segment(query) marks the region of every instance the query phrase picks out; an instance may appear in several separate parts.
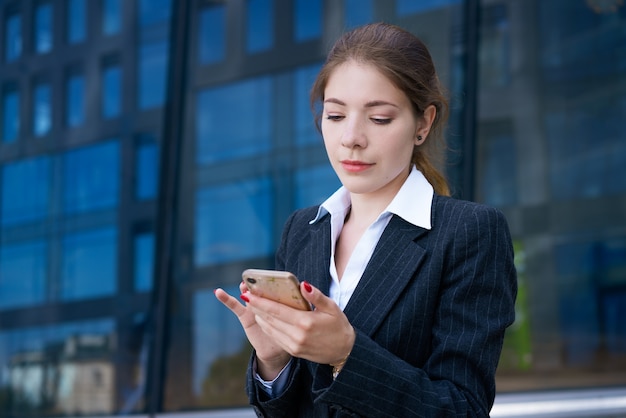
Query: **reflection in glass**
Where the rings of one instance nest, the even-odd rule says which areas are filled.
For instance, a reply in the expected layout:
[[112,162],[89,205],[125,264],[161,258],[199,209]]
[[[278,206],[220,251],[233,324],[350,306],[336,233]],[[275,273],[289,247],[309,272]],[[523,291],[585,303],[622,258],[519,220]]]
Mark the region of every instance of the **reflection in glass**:
[[135,195],[138,200],[154,199],[157,195],[159,180],[159,156],[158,147],[153,138],[149,135],[143,135],[136,149],[136,159],[135,163],[136,173],[135,172],[136,184]]
[[88,415],[109,414],[113,412],[115,407],[115,372],[112,360],[116,338],[114,321],[109,319],[63,323],[51,326],[10,330],[0,330],[0,384],[0,393],[4,394],[0,401],[0,416],[24,417],[70,415]]
[[22,19],[20,14],[15,13],[8,16],[5,20],[5,31],[4,44],[5,62],[11,62],[19,58],[22,52],[22,46],[23,42],[22,37]]
[[294,188],[295,202],[295,208],[301,208],[320,204],[325,200],[339,188],[341,184],[330,164],[323,164],[325,165],[299,170],[295,173],[295,184]]
[[247,0],[247,51],[250,53],[259,53],[271,49],[274,43],[274,0]]
[[154,250],[155,240],[154,233],[150,232],[137,234],[134,238],[134,285],[135,291],[140,292],[150,291],[152,289],[154,265]]
[[102,83],[102,87],[101,91],[102,95],[102,116],[106,119],[118,117],[121,113],[122,103],[122,75],[120,66],[116,64],[108,64],[103,68]]
[[19,91],[15,88],[7,88],[3,90],[2,103],[2,142],[9,143],[16,141],[19,135],[20,123],[20,96]]
[[43,302],[46,297],[47,248],[45,241],[39,240],[23,243],[4,245],[0,248],[0,310],[34,305]]
[[1,208],[0,214],[2,227],[28,223],[46,218],[49,212],[52,172],[52,165],[49,157],[37,157],[6,164],[2,168],[1,174],[2,182],[2,189],[0,190]]
[[116,139],[104,143],[80,148],[67,152],[63,158],[63,177],[64,193],[63,206],[66,214],[74,214],[98,210],[115,208],[119,200],[120,178],[119,143]]
[[196,119],[197,159],[198,164],[205,164],[238,158],[251,156],[269,151],[271,147],[271,142],[273,111],[272,107],[273,99],[272,78],[265,76],[238,83],[200,91],[197,97]]
[[51,51],[53,44],[53,22],[52,5],[49,3],[42,3],[37,6],[35,13],[34,38],[35,52],[40,53],[45,53]]
[[109,296],[115,293],[117,288],[117,230],[112,227],[66,234],[62,243],[62,263],[61,300],[71,300],[84,299],[102,296]]
[[322,28],[322,10],[323,8],[321,0],[296,0],[294,7],[294,38],[297,42],[301,42],[319,38],[321,36]]
[[142,44],[139,49],[138,78],[138,93],[139,107],[143,110],[162,106],[165,101],[167,82],[168,56],[168,41],[161,41]]
[[119,33],[121,29],[122,13],[122,9],[121,0],[103,0],[102,5],[102,28],[103,34],[108,36],[113,35]]
[[196,266],[202,266],[271,255],[273,250],[272,245],[272,210],[273,199],[270,178],[263,177],[224,185],[199,189],[196,194],[195,223],[195,238],[194,261]]
[[[194,394],[200,405],[213,407],[244,405],[248,405],[248,400],[243,389],[245,385],[245,373],[251,352],[251,348],[236,317],[214,298],[213,289],[194,292],[192,309],[193,317],[193,351],[192,355],[193,361],[193,386]],[[235,295],[239,293],[238,285],[222,286],[229,293]]]
[[199,21],[198,59],[201,64],[212,64],[224,60],[226,48],[226,6],[221,5],[213,5],[206,7],[201,11]]
[[35,87],[34,91],[33,116],[33,133],[37,136],[43,136],[49,133],[52,125],[52,105],[51,88],[49,84],[45,83],[38,83]]
[[69,127],[75,127],[83,124],[84,118],[84,107],[85,81],[82,74],[73,74],[66,80],[66,125]]
[[87,31],[86,24],[87,26],[87,7],[86,0],[69,0],[68,5],[67,39],[68,43],[73,44],[81,42],[86,39]]

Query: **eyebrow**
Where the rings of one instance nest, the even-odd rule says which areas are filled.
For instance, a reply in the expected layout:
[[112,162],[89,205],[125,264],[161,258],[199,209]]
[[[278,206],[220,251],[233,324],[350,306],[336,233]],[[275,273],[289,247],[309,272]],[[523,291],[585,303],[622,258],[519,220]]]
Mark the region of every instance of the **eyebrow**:
[[[398,108],[396,104],[389,102],[381,100],[374,100],[366,103],[364,107],[368,108],[380,106],[387,106],[385,105],[392,106]],[[333,103],[344,106],[346,105],[344,102],[338,99],[334,98],[329,98],[324,100],[324,103]]]

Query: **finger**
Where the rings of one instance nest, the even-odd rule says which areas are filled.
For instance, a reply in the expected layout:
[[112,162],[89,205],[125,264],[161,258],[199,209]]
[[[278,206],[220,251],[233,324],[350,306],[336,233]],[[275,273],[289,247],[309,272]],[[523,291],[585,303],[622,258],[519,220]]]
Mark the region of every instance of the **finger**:
[[327,312],[332,312],[337,311],[338,307],[336,303],[330,298],[325,295],[318,289],[307,282],[303,281],[300,285],[300,289],[302,294],[306,300],[314,306],[316,311]]
[[221,288],[217,288],[214,292],[217,299],[229,309],[239,317],[241,317],[245,312],[245,308],[237,299],[230,295]]

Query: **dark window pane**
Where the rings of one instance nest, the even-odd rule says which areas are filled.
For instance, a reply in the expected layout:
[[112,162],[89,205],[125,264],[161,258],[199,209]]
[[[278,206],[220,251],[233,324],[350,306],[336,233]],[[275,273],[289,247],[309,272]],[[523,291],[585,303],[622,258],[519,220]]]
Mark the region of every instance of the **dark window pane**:
[[322,28],[322,0],[296,0],[294,13],[295,15],[294,21],[295,25],[294,30],[295,41],[300,42],[318,38],[321,36]]
[[102,30],[105,35],[113,35],[119,33],[121,29],[122,15],[122,7],[121,0],[103,0],[102,21]]
[[2,210],[1,214],[2,226],[22,224],[44,219],[48,216],[50,200],[52,172],[50,159],[46,157],[38,157],[7,164],[2,168],[2,183],[1,198]]
[[103,68],[102,91],[102,116],[106,119],[114,118],[120,116],[122,105],[122,77],[121,68],[117,65],[108,65]]
[[169,21],[171,14],[172,0],[139,0],[139,22],[141,26],[148,26],[163,23]]
[[159,157],[158,146],[154,140],[149,137],[141,140],[137,147],[136,154],[136,161],[135,165],[136,169],[136,198],[140,200],[153,199],[157,196],[159,180],[159,174],[158,170],[159,162]]
[[152,232],[137,234],[134,239],[134,287],[137,292],[151,291],[153,285],[154,259],[154,252],[155,238]]
[[120,149],[118,141],[111,141],[70,151],[64,156],[64,167],[63,171],[64,179],[64,211],[68,214],[73,214],[114,208],[118,205],[120,182]]
[[46,297],[47,249],[47,245],[42,241],[31,242],[0,246],[0,310],[33,305],[43,302]]
[[19,135],[20,123],[20,98],[19,91],[14,88],[8,88],[3,91],[2,104],[1,102],[2,110],[2,142],[9,143],[16,141]]
[[345,10],[344,8],[346,27],[352,27],[362,25],[371,22],[373,19],[373,0],[345,0]]
[[5,20],[5,61],[10,62],[16,60],[21,55],[22,51],[23,38],[22,37],[22,19],[20,14],[10,14]]
[[93,230],[68,234],[64,237],[62,245],[62,265],[61,300],[69,300],[84,299],[115,294],[117,287],[117,232],[115,228],[102,228],[104,229]]
[[202,188],[196,193],[195,228],[195,252],[194,260],[196,266],[202,266],[269,255],[272,253],[272,205],[273,199],[270,180],[266,177],[213,187]]
[[148,109],[158,107],[164,104],[166,95],[168,60],[168,43],[164,41],[162,42],[145,43],[140,47],[139,56],[139,64],[138,85],[139,89],[138,94],[140,109]]
[[86,0],[69,0],[68,5],[67,39],[68,43],[72,44],[81,42],[85,40],[87,35],[87,7]]
[[51,51],[53,46],[53,14],[52,5],[48,3],[44,3],[37,6],[35,13],[35,23],[34,30],[35,35],[34,39],[35,45],[35,51],[38,53],[45,53]]
[[295,142],[300,146],[314,144],[322,144],[323,142],[321,135],[315,126],[314,116],[311,111],[309,96],[310,90],[321,67],[321,64],[314,65],[301,68],[294,71],[293,96],[295,113],[294,124]]
[[326,199],[342,185],[329,163],[325,165],[299,170],[295,173],[295,184],[294,188],[295,200],[295,208],[301,208],[320,204]]
[[481,12],[481,45],[479,53],[480,85],[484,88],[507,86],[510,82],[510,62],[509,64],[510,42],[509,38],[510,32],[507,4],[494,4],[496,5],[485,6]]
[[37,136],[43,136],[49,133],[52,123],[52,94],[50,85],[46,83],[38,83],[35,87],[34,91],[33,116],[33,133]]
[[482,127],[478,150],[478,184],[481,201],[491,205],[500,207],[517,203],[517,164],[518,158],[513,130],[511,124],[503,122],[488,124]]
[[413,14],[421,12],[425,12],[429,10],[434,9],[444,8],[451,5],[462,3],[462,0],[418,0],[420,1],[412,0],[396,0],[396,8],[397,14],[401,16],[404,15]]
[[204,8],[201,12],[200,17],[200,27],[199,31],[198,54],[200,63],[205,64],[209,64],[218,62],[224,60],[226,48],[226,8],[223,4]]
[[247,51],[251,53],[258,53],[272,48],[274,43],[274,16],[273,18],[274,9],[273,0],[247,0],[247,23],[248,27],[247,36]]
[[201,164],[206,164],[218,161],[251,156],[269,151],[271,147],[272,119],[273,115],[271,103],[273,102],[272,81],[270,77],[263,77],[229,85],[205,90],[198,93],[196,116],[197,162]]
[[84,84],[85,82],[84,77],[80,74],[73,74],[67,79],[66,86],[66,125],[70,127],[75,127],[81,125],[84,120],[84,100],[85,88]]

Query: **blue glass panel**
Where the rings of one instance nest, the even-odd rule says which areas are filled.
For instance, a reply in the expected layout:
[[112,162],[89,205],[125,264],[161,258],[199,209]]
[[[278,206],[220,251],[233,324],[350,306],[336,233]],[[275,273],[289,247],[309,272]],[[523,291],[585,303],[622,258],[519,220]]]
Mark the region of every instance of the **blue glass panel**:
[[301,68],[294,71],[293,95],[295,114],[294,125],[295,142],[299,145],[316,144],[314,143],[323,144],[322,138],[315,125],[314,116],[310,104],[310,98],[309,94],[312,86],[318,73],[321,68],[321,64],[314,65]]
[[5,59],[7,62],[11,62],[17,59],[21,55],[23,46],[22,45],[23,41],[22,34],[22,22],[21,15],[17,14],[12,14],[6,18],[5,39]]
[[353,27],[365,24],[371,22],[373,19],[373,0],[345,0],[345,19],[346,27]]
[[141,27],[163,23],[169,21],[171,14],[172,0],[139,0],[139,19]]
[[20,123],[20,98],[19,91],[15,89],[9,89],[4,91],[2,101],[2,142],[9,143],[16,141],[19,135]]
[[136,196],[138,200],[153,199],[156,197],[158,192],[159,174],[158,170],[159,162],[159,156],[158,147],[155,142],[146,142],[140,144],[137,149],[136,156]]
[[86,0],[70,0],[68,6],[67,41],[71,44],[78,43],[86,39],[87,31],[86,25],[87,19],[87,7]]
[[34,92],[33,130],[35,136],[43,136],[49,133],[52,123],[52,119],[51,88],[49,84],[45,83],[40,83],[36,85]]
[[330,164],[299,170],[295,173],[295,184],[294,191],[296,208],[306,207],[320,204],[339,188],[341,184]]
[[517,195],[518,191],[517,180],[517,166],[518,156],[516,151],[515,142],[512,132],[496,132],[485,137],[481,159],[484,163],[482,167],[479,167],[480,177],[480,185],[482,190],[484,203],[494,206],[500,207],[517,203]]
[[318,38],[321,36],[322,28],[322,0],[296,0],[294,12],[295,18],[294,37],[297,42],[305,41]]
[[73,300],[112,295],[116,292],[117,286],[117,230],[113,227],[68,234],[64,237],[62,245],[62,261],[61,300]]
[[52,5],[48,3],[38,5],[35,14],[35,51],[38,53],[45,53],[51,51],[53,44],[53,20]]
[[0,250],[0,309],[14,308],[32,305],[43,302],[46,295],[47,247],[44,241],[35,241],[31,242],[3,246]]
[[197,160],[199,164],[206,164],[222,160],[227,160],[235,158],[247,157],[269,151],[271,147],[271,142],[273,111],[272,106],[273,100],[272,79],[267,76],[206,90],[200,92],[197,99],[196,120]]
[[122,13],[122,9],[121,0],[103,0],[102,21],[102,30],[105,35],[111,35],[119,33],[121,29]]
[[154,252],[155,238],[153,233],[144,233],[135,236],[134,243],[134,286],[136,291],[141,292],[149,291],[152,289],[154,268]]
[[195,241],[194,260],[196,266],[202,266],[269,255],[273,252],[272,243],[272,196],[271,183],[268,178],[260,178],[245,181],[200,189],[196,194],[195,227]]
[[272,48],[274,41],[274,19],[273,15],[274,9],[273,0],[248,0],[247,17],[248,30],[247,33],[247,51],[251,53],[258,53]]
[[2,211],[0,215],[3,226],[22,224],[43,219],[48,215],[50,200],[51,181],[52,177],[50,157],[38,157],[12,163],[5,165],[2,171],[2,184],[1,197]]
[[63,164],[64,204],[64,211],[68,214],[73,214],[105,209],[115,208],[118,204],[120,183],[120,152],[119,141],[111,141],[70,151],[64,156]]
[[205,64],[209,64],[221,61],[225,58],[226,44],[226,9],[224,5],[216,5],[202,9],[200,16],[200,24],[198,46],[198,55],[200,63]]
[[84,120],[84,85],[85,81],[82,75],[75,74],[68,78],[66,88],[66,122],[67,126],[72,127],[78,126],[82,124]]
[[105,119],[113,118],[120,115],[122,106],[122,77],[121,68],[116,65],[109,65],[104,68],[103,74],[102,97],[102,114]]
[[400,16],[424,12],[434,9],[442,8],[456,4],[462,3],[462,0],[418,0],[420,1],[412,0],[396,0],[396,13]]
[[138,94],[140,109],[147,109],[162,106],[165,102],[167,82],[168,56],[168,44],[166,41],[141,44],[139,54],[139,66],[138,85],[139,89]]

